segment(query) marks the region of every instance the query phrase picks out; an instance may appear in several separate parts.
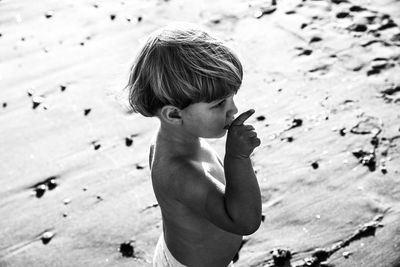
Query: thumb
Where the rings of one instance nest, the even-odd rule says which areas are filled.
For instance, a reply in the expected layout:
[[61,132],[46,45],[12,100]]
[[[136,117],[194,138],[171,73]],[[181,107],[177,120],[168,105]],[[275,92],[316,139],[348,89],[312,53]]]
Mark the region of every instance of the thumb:
[[251,109],[241,114],[233,121],[231,125],[242,125],[253,113],[254,115],[255,110],[253,109]]

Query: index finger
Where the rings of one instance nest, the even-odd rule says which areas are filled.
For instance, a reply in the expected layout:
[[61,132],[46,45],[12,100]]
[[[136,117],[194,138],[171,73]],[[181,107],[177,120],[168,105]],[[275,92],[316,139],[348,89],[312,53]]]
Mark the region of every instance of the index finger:
[[242,125],[253,113],[254,115],[255,110],[253,109],[251,109],[241,114],[233,121],[231,125]]

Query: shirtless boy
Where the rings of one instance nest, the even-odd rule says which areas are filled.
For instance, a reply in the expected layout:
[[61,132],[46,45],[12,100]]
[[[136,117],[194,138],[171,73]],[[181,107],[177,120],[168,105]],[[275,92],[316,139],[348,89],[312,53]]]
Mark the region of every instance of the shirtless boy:
[[[213,267],[232,266],[232,259],[238,251],[244,235],[250,235],[258,229],[261,222],[261,198],[259,186],[249,157],[260,142],[253,127],[244,123],[255,111],[247,111],[234,118],[238,111],[233,99],[241,85],[243,72],[241,63],[233,51],[221,41],[203,29],[193,25],[180,23],[170,25],[152,33],[140,51],[132,67],[128,86],[130,103],[134,111],[148,117],[158,117],[160,124],[150,149],[150,164],[153,189],[161,210],[163,225],[163,230],[154,253],[153,266],[202,266]],[[205,139],[222,137],[227,133],[225,157],[223,163]]]

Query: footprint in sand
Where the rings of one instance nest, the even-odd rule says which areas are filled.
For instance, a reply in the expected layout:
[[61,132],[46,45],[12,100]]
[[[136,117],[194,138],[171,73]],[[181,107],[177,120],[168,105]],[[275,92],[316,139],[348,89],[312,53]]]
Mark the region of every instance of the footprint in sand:
[[382,97],[385,101],[387,103],[400,103],[400,85],[395,85],[393,84],[386,89],[385,89],[380,92]]

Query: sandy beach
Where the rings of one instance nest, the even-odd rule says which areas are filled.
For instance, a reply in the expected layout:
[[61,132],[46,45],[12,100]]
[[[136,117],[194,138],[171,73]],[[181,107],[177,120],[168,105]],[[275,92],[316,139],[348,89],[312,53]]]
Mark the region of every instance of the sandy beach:
[[[0,9],[0,266],[150,266],[157,239],[162,230],[161,215],[152,190],[148,160],[149,144],[159,121],[129,112],[124,87],[128,80],[129,68],[140,45],[151,31],[176,20],[193,22],[207,27],[236,50],[244,66],[244,81],[236,97],[240,113],[253,107],[257,112],[247,121],[254,126],[263,144],[255,150],[252,159],[262,193],[264,222],[256,233],[245,238],[234,267],[265,266],[400,267],[400,2],[395,0],[353,0],[209,1],[158,0],[114,1],[54,1],[0,0]],[[209,140],[223,158],[225,138]]]

